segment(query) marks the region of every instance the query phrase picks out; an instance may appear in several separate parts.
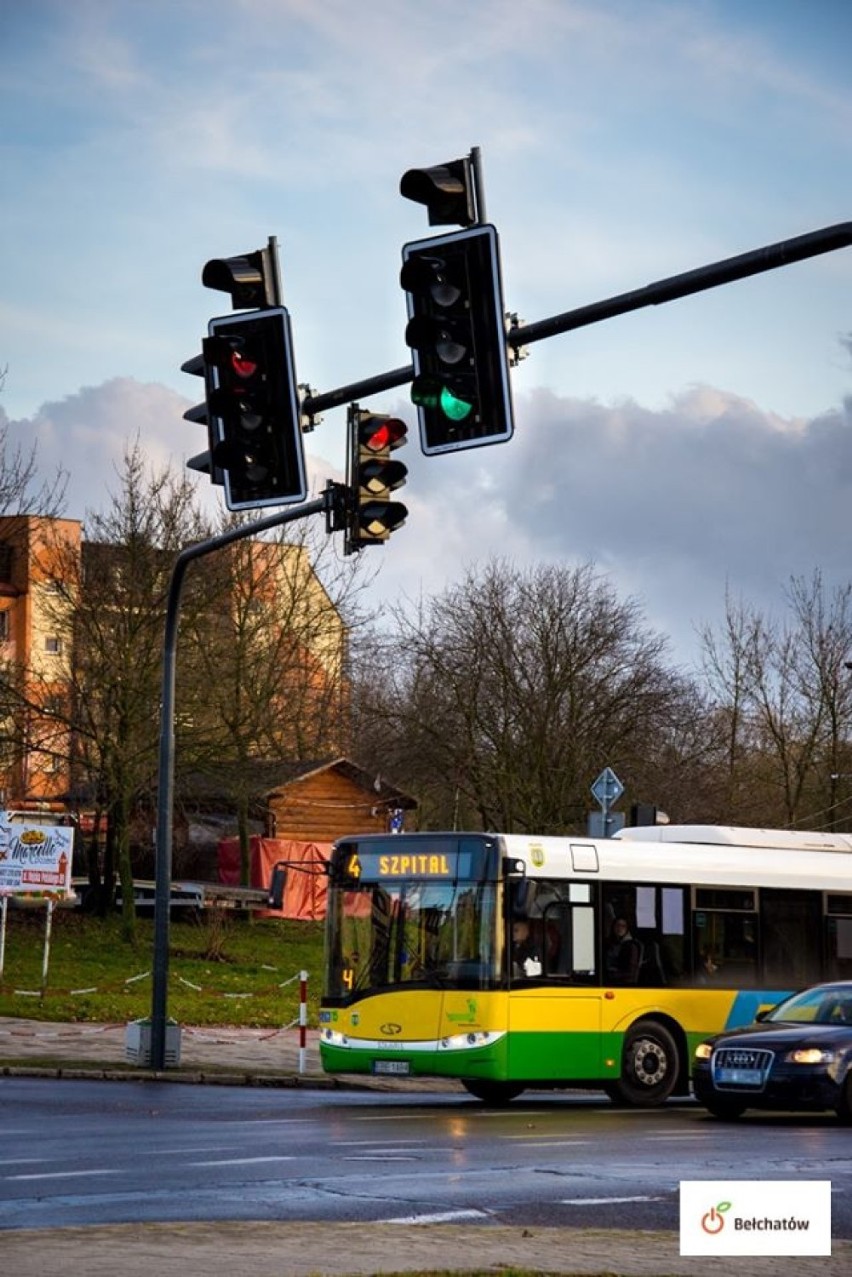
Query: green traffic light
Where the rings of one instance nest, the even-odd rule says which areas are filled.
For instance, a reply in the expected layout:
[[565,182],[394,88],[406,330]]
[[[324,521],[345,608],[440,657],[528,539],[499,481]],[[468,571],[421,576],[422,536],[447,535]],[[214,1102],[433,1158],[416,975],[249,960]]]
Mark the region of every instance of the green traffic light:
[[419,406],[432,409],[439,409],[448,420],[458,422],[465,420],[473,410],[473,404],[469,398],[464,398],[447,386],[430,377],[416,377],[412,385],[411,394],[412,401]]
[[448,387],[441,387],[439,401],[440,407],[445,416],[454,421],[462,421],[471,413],[473,406],[470,402],[456,395]]

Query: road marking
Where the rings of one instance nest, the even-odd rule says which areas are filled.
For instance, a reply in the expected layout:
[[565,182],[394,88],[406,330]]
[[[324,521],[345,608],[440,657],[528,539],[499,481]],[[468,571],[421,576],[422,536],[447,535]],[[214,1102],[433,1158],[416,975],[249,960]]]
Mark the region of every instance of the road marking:
[[209,1159],[202,1161],[190,1162],[186,1165],[201,1168],[211,1166],[243,1165],[295,1160],[293,1155],[270,1155],[253,1157],[221,1159]]
[[566,1138],[557,1133],[549,1134],[542,1132],[533,1136],[528,1132],[523,1133],[504,1135],[499,1138],[508,1141],[521,1141],[533,1139],[544,1142],[557,1142],[581,1144],[587,1144],[598,1141],[593,1141],[589,1139],[570,1137]]
[[374,1141],[361,1139],[357,1140],[342,1140],[330,1141],[331,1146],[343,1148],[352,1146],[360,1148],[370,1148],[375,1145],[381,1148],[396,1147],[407,1145],[423,1146],[423,1141],[418,1139],[411,1138],[409,1139],[400,1139],[392,1141]]
[[389,1218],[377,1221],[384,1224],[423,1225],[454,1222],[463,1219],[485,1219],[489,1218],[486,1212],[475,1210],[460,1210],[421,1215]]
[[666,1200],[660,1196],[643,1195],[641,1196],[603,1197],[595,1198],[561,1199],[561,1204],[585,1206],[590,1205],[603,1205],[659,1201]]
[[246,1125],[250,1126],[263,1125],[271,1125],[275,1126],[282,1125],[307,1124],[314,1120],[310,1118],[301,1119],[299,1118],[278,1118],[256,1119],[232,1118],[226,1119],[223,1124],[230,1128],[233,1127]]
[[[400,1122],[401,1118],[399,1112],[388,1114],[375,1114],[360,1116],[362,1115],[355,1116],[352,1120],[360,1122],[378,1122],[385,1121]],[[427,1121],[431,1123],[435,1123],[436,1119],[434,1112],[422,1113],[405,1112],[404,1117],[405,1122],[418,1121]],[[467,1112],[464,1117],[468,1117]]]
[[112,1168],[100,1168],[102,1169],[75,1170],[14,1175],[5,1177],[10,1180],[32,1180],[111,1175],[122,1173]]
[[376,1150],[370,1153],[360,1154],[345,1154],[340,1159],[344,1161],[379,1161],[388,1162],[417,1161],[418,1158],[410,1154],[401,1154]]
[[517,1146],[523,1148],[545,1148],[556,1149],[566,1147],[574,1147],[582,1145],[587,1145],[593,1141],[585,1140],[560,1140],[557,1138],[539,1140],[541,1141],[525,1140],[520,1137],[511,1137],[518,1141]]
[[658,1135],[649,1135],[645,1137],[646,1142],[654,1142],[677,1141],[681,1142],[706,1140],[710,1137],[711,1132],[699,1131],[693,1132],[680,1132]]

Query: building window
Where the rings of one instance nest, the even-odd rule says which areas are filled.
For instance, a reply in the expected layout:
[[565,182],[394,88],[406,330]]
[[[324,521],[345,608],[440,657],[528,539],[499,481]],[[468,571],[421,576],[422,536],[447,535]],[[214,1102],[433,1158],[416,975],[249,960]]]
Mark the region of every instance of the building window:
[[53,654],[59,654],[62,650],[62,641],[60,637],[54,635],[45,637],[45,652]]
[[10,638],[10,618],[8,609],[0,612],[0,643],[8,642]]

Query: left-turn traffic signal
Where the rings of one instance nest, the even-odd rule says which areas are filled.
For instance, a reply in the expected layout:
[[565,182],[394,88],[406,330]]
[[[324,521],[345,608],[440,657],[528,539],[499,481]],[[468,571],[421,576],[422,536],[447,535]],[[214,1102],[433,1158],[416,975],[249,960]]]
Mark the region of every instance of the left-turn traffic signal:
[[203,346],[212,467],[222,471],[227,508],[237,510],[305,501],[307,489],[300,411],[288,312],[281,307],[211,319]]
[[360,410],[357,405],[351,405],[348,416],[350,516],[346,534],[345,553],[349,554],[369,545],[382,543],[405,521],[408,512],[405,505],[392,498],[391,494],[406,483],[407,467],[390,455],[407,442],[407,426],[401,419]]

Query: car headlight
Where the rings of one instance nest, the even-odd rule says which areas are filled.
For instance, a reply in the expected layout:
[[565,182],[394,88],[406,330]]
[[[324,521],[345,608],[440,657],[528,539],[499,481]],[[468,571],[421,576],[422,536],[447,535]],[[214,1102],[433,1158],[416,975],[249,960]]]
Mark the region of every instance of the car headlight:
[[694,1058],[697,1060],[708,1060],[712,1054],[712,1044],[707,1042],[702,1042],[697,1047],[694,1054]]
[[835,1058],[835,1051],[812,1048],[801,1048],[790,1051],[785,1057],[787,1061],[798,1064],[812,1065],[821,1064],[831,1064]]

